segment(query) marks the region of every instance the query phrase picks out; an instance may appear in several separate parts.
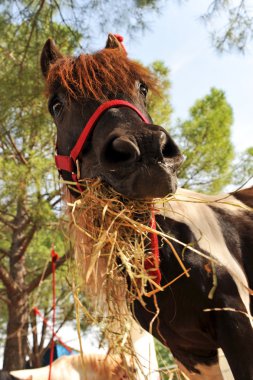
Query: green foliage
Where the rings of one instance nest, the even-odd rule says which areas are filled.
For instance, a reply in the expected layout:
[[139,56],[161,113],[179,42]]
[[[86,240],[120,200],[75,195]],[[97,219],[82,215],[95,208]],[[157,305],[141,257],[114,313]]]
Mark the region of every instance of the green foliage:
[[[172,110],[169,89],[170,91],[169,70],[162,62],[158,61],[150,65],[151,70],[157,75],[161,85],[161,95],[151,94],[148,101],[148,109],[155,123],[163,126],[169,130],[185,156],[185,161],[179,173],[180,185],[183,187],[189,188],[204,192],[219,192],[231,181],[232,175],[232,161],[234,156],[234,152],[231,140],[231,128],[233,121],[232,110],[226,99],[224,92],[213,88],[203,99],[198,100],[190,110],[190,116],[188,121],[178,121],[176,125],[171,125],[170,121]],[[242,169],[245,175],[245,170]]]
[[[30,42],[30,47],[26,53],[26,59],[24,63],[24,43],[27,30],[27,24],[20,24],[17,30],[17,25],[11,25],[0,18],[0,39],[1,51],[0,60],[1,72],[0,76],[1,84],[0,90],[1,108],[0,131],[1,140],[0,173],[1,186],[0,191],[0,211],[7,216],[7,221],[12,221],[17,208],[17,202],[22,202],[26,214],[32,224],[36,225],[37,234],[43,228],[44,234],[48,235],[50,230],[54,229],[57,222],[57,215],[52,205],[58,195],[56,174],[53,165],[54,140],[51,138],[54,134],[54,127],[48,115],[43,94],[43,82],[40,74],[39,57],[41,48],[49,31],[44,25],[44,33],[33,35]],[[54,24],[50,29],[54,28],[55,33],[62,46],[70,51],[76,46],[72,36],[69,40],[67,28]],[[5,249],[10,245],[10,233],[1,241]],[[15,32],[15,40],[11,37]],[[8,230],[4,224],[4,231]]]
[[[1,110],[0,123],[0,256],[0,265],[3,271],[0,292],[0,308],[4,311],[1,315],[0,328],[4,328],[8,320],[7,309],[3,301],[15,303],[15,293],[10,291],[10,286],[5,278],[10,279],[12,283],[25,293],[30,291],[35,280],[42,278],[46,266],[50,260],[51,245],[54,241],[57,252],[61,255],[65,254],[66,248],[63,243],[63,235],[58,227],[61,212],[59,208],[60,195],[58,182],[53,160],[55,127],[49,117],[43,94],[43,81],[40,72],[39,58],[42,47],[48,35],[52,35],[57,39],[64,50],[72,51],[76,48],[80,35],[76,32],[69,34],[68,29],[64,26],[48,22],[48,9],[44,8],[41,13],[37,33],[32,32],[33,23],[10,24],[4,17],[0,17],[0,79],[1,83],[0,92],[0,106]],[[67,312],[73,310],[73,302],[69,297],[70,289],[66,282],[66,268],[57,269],[58,287],[57,293],[58,299],[58,316],[69,318]],[[30,307],[37,305],[42,312],[50,311],[52,305],[51,276],[43,285],[38,281],[35,287],[35,291],[30,299]]]
[[[71,35],[74,37],[77,30],[82,34],[83,40],[78,39],[78,46],[83,49],[94,47],[90,44],[101,35],[115,30],[119,33],[126,34],[134,39],[137,33],[146,29],[148,22],[148,16],[157,12],[160,7],[161,0],[122,0],[118,1],[112,0],[103,1],[77,0],[47,0],[39,1],[33,0],[29,1],[25,0],[2,0],[0,3],[2,13],[8,22],[17,23],[23,22],[27,23],[27,29],[30,33],[30,25],[35,32],[43,30],[42,22],[43,18],[42,13],[47,14],[47,19],[45,25],[49,30],[48,36],[53,36],[54,28],[51,29],[51,23],[56,22],[63,25],[68,34],[69,39]],[[25,38],[26,43],[29,38],[29,32]],[[60,37],[58,41],[63,41]]]
[[159,367],[160,371],[161,380],[177,380],[181,379],[180,374],[176,373],[172,375],[173,371],[175,370],[177,366],[171,353],[169,349],[168,349],[157,340],[155,338],[155,346],[157,357]]
[[202,99],[198,100],[190,110],[190,116],[188,121],[178,121],[175,125],[171,125],[171,119],[172,109],[170,101],[170,92],[169,70],[163,62],[157,61],[148,67],[157,75],[160,82],[160,96],[156,94],[149,94],[148,103],[148,110],[155,123],[163,126],[169,130],[185,156],[185,161],[179,173],[180,181],[181,186],[204,192],[220,192],[227,184],[244,185],[253,175],[253,155],[252,148],[247,149],[245,152],[237,153],[235,160],[233,161],[235,155],[231,139],[231,129],[233,121],[232,110],[226,99],[224,92],[216,89],[211,89],[209,94]]
[[184,122],[179,121],[173,133],[176,140],[183,152],[186,158],[179,173],[181,180],[181,186],[204,192],[219,192],[231,179],[231,166],[234,154],[233,151],[233,146],[231,142],[231,128],[233,120],[232,111],[230,106],[227,102],[223,91],[213,88],[210,93],[202,99],[196,101],[195,105],[190,110],[190,119]]
[[253,174],[253,147],[249,147],[246,151],[239,154],[235,161],[233,165],[232,171],[233,175],[233,183],[238,186],[246,185],[249,180],[250,182],[250,179],[252,184]]
[[[253,23],[252,8],[250,4],[247,0],[242,0],[238,2],[234,2],[233,0],[213,0],[210,4],[206,13],[202,17],[205,22],[212,27],[211,34],[212,42],[216,49],[221,52],[235,50],[243,53],[253,38]],[[222,26],[219,21],[219,20],[225,20]],[[214,29],[214,25],[216,25]]]
[[135,2],[137,6],[142,8],[145,7],[156,7],[157,5],[157,0],[135,0]]
[[169,80],[169,70],[162,61],[155,61],[148,67],[157,77],[159,81],[160,87],[160,94],[150,94],[148,98],[148,110],[155,124],[163,126],[164,128],[168,128],[170,124],[170,118],[172,113],[172,109],[170,101],[170,95],[169,91],[170,91],[171,84]]

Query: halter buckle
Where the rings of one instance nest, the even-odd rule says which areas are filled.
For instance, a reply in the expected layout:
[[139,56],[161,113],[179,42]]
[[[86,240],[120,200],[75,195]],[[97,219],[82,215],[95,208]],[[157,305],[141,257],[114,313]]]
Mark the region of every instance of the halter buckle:
[[79,160],[77,158],[75,162],[76,166],[76,177],[78,181],[79,181],[81,177],[80,164]]

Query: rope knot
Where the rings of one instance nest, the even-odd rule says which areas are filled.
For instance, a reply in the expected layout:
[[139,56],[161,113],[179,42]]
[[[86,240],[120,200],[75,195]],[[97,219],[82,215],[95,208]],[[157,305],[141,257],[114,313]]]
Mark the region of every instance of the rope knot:
[[52,262],[54,262],[54,263],[59,259],[59,255],[55,252],[54,248],[52,248],[51,253]]
[[123,36],[122,36],[118,34],[114,34],[114,35],[121,44],[124,40]]
[[114,34],[114,35],[121,44],[122,48],[126,55],[127,55],[127,52],[125,47],[123,43],[124,39],[123,36],[122,36],[118,34]]

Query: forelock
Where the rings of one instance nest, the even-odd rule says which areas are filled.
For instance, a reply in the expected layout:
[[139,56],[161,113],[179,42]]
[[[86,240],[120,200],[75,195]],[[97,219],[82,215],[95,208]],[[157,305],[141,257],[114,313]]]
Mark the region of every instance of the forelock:
[[118,49],[104,49],[94,54],[82,54],[77,57],[66,57],[59,59],[50,67],[47,79],[47,92],[52,95],[60,86],[66,91],[69,96],[76,98],[94,99],[100,101],[105,101],[119,94],[125,94],[131,99],[136,96],[135,85],[137,80],[144,82],[152,91],[158,92],[158,84],[157,79],[153,73],[139,63],[135,61],[128,59],[125,53]]

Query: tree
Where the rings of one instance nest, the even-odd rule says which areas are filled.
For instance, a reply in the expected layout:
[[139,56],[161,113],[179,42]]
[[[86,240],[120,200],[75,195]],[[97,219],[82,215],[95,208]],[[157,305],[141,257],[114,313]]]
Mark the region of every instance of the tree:
[[27,23],[27,27],[26,50],[29,46],[29,40],[39,27],[40,33],[43,31],[42,18],[44,21],[44,15],[41,19],[42,14],[47,15],[46,20],[46,26],[51,37],[54,32],[54,28],[50,28],[50,23],[57,22],[63,25],[68,30],[68,34],[75,36],[75,31],[77,31],[82,35],[83,39],[78,39],[78,46],[82,51],[87,49],[101,33],[105,34],[112,31],[116,28],[118,33],[128,34],[132,39],[138,31],[142,31],[146,28],[148,21],[148,15],[159,11],[161,0],[122,0],[118,1],[110,0],[106,1],[84,0],[33,0],[29,1],[25,0],[1,0],[0,3],[2,13],[6,21],[19,24],[20,22]]
[[198,100],[190,110],[190,119],[184,122],[178,122],[175,129],[172,133],[183,152],[186,158],[179,173],[180,183],[182,187],[189,188],[204,192],[220,192],[224,186],[230,182],[231,178],[231,166],[234,154],[233,146],[231,142],[231,128],[233,120],[232,111],[230,106],[227,102],[223,91],[214,88],[202,99]]
[[[52,137],[54,132],[52,123],[48,117],[43,96],[43,84],[39,74],[39,53],[44,41],[44,35],[33,34],[24,60],[24,46],[26,42],[27,25],[22,23],[18,26],[7,23],[1,17],[0,28],[0,39],[1,53],[0,57],[1,75],[1,87],[0,91],[1,105],[0,132],[1,137],[0,154],[0,225],[1,241],[0,250],[1,254],[0,277],[0,302],[5,304],[5,312],[8,312],[7,331],[4,358],[4,369],[24,368],[24,360],[29,351],[27,338],[30,310],[29,297],[45,278],[51,274],[51,265],[47,263],[52,242],[56,243],[57,249],[63,254],[57,263],[58,268],[66,261],[67,254],[59,229],[55,228],[58,224],[60,194],[52,159],[54,150]],[[54,25],[55,34],[63,46],[70,50],[76,46],[72,34],[69,39],[67,29],[59,25]],[[15,30],[15,39],[12,37]],[[12,354],[17,351],[17,355]]]
[[240,154],[236,158],[233,164],[232,170],[233,184],[240,186],[247,185],[250,180],[252,184],[253,174],[253,147],[250,147]]
[[[211,36],[213,45],[215,46],[217,50],[221,52],[235,50],[242,52],[244,52],[246,48],[253,39],[253,23],[252,4],[246,0],[240,0],[236,1],[230,0],[213,0],[210,4],[206,13],[202,17],[206,24],[212,26]],[[213,23],[218,21],[220,19],[225,20],[225,24],[221,27],[219,21],[217,27],[213,28]]]
[[[32,24],[31,34],[36,30],[42,9],[48,8],[48,15],[52,21],[60,22],[68,28],[70,35],[75,29],[82,33],[85,39],[79,42],[80,47],[85,48],[90,47],[94,36],[97,36],[100,32],[107,33],[111,31],[117,26],[117,32],[125,34],[133,38],[139,30],[144,30],[148,24],[148,15],[157,13],[165,3],[160,0],[123,0],[115,2],[114,0],[103,1],[77,0],[32,0],[29,2],[26,0],[0,0],[1,11],[9,21],[27,22],[27,28]],[[210,0],[207,10],[201,17],[210,32],[211,40],[216,49],[221,52],[234,50],[244,52],[252,40],[253,36],[253,16],[251,10],[251,4],[249,0]],[[181,4],[187,1],[176,1]],[[91,15],[93,16],[91,24]],[[27,41],[29,43],[29,37]]]
[[172,113],[172,108],[170,100],[170,90],[171,84],[169,78],[169,70],[162,61],[156,61],[149,65],[149,69],[153,72],[159,81],[159,86],[160,94],[150,94],[148,102],[148,110],[155,123],[156,124],[164,126],[165,128],[169,128],[171,115]]
[[188,121],[178,121],[176,125],[171,125],[170,119],[172,111],[169,89],[170,90],[169,71],[163,63],[158,61],[153,63],[150,67],[160,80],[161,86],[161,95],[151,94],[148,104],[148,108],[154,122],[167,128],[179,146],[185,156],[185,161],[179,173],[180,183],[181,186],[201,191],[216,192],[221,191],[224,186],[230,183],[232,174],[233,146],[231,142],[231,128],[233,120],[232,110],[226,99],[224,92],[213,88],[203,99],[198,100],[190,110],[190,117]]

